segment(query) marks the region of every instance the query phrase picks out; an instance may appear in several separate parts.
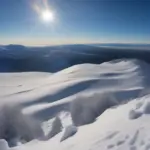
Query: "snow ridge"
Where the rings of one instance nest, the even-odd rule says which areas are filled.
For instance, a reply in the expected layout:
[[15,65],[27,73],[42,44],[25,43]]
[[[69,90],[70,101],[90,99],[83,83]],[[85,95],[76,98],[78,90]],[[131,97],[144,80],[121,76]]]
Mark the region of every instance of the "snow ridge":
[[[83,64],[70,67],[56,73],[40,73],[36,72],[32,73],[6,73],[0,74],[0,99],[1,105],[12,104],[12,102],[20,108],[21,116],[28,116],[40,122],[35,124],[43,128],[45,135],[39,135],[34,136],[29,140],[30,142],[25,144],[21,143],[19,139],[22,134],[16,124],[16,121],[12,120],[9,124],[15,126],[15,130],[17,130],[17,141],[15,137],[15,140],[17,146],[9,149],[16,150],[25,150],[42,149],[47,150],[50,148],[60,150],[88,150],[86,149],[96,150],[100,149],[105,150],[109,149],[114,150],[118,149],[123,150],[147,150],[150,148],[148,140],[150,139],[149,134],[150,111],[149,92],[150,87],[149,76],[149,70],[150,66],[142,61],[136,60],[120,59],[122,60],[117,60],[95,65],[93,64]],[[8,149],[7,143],[12,146],[7,138],[1,137],[7,141],[0,142],[0,148]],[[14,113],[9,108],[4,110],[8,110],[10,118],[16,118],[10,116]],[[29,132],[26,132],[29,137]],[[26,123],[22,124],[26,126]],[[10,129],[14,129],[11,126]],[[36,134],[39,131],[35,131]]]

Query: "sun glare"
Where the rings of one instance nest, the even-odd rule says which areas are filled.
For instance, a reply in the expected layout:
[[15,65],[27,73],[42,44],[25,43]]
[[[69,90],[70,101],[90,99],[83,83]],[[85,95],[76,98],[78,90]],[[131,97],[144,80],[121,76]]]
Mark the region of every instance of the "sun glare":
[[54,20],[54,16],[52,12],[48,10],[44,11],[42,13],[42,18],[45,22],[49,22]]

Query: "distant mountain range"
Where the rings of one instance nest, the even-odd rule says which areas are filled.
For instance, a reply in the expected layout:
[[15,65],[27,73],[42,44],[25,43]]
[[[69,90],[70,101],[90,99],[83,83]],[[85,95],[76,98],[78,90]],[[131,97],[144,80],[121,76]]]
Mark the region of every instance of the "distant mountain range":
[[20,45],[12,45],[0,46],[0,72],[12,72],[33,71],[55,72],[56,72],[68,67],[72,66],[76,64],[91,63],[98,64],[103,62],[112,60],[116,59],[129,58],[134,58],[143,60],[149,63],[150,59],[150,45],[138,44],[140,45],[130,44],[100,44],[84,45],[78,44],[80,45],[64,45],[56,46],[34,47],[28,47]]

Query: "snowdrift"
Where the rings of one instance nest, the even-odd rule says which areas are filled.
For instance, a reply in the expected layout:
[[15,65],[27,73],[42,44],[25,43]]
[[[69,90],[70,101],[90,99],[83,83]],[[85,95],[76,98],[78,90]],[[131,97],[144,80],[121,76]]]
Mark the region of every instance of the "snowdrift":
[[[5,105],[0,107],[0,139],[5,139],[11,147],[14,146],[18,145],[20,143],[25,143],[30,141],[36,138],[42,137],[43,135],[41,127],[40,128],[40,123],[36,121],[32,118],[30,118],[22,114],[20,108],[19,110],[18,106],[12,106],[9,104],[10,105]],[[1,144],[3,145],[5,144]],[[5,146],[1,146],[3,147]]]
[[92,122],[107,109],[116,105],[120,103],[112,96],[114,95],[109,95],[109,93],[97,94],[99,93],[95,94],[91,96],[88,95],[88,96],[85,95],[81,97],[81,96],[76,98],[75,100],[71,102],[70,110],[73,122],[76,126],[78,126],[90,123]]
[[71,125],[67,127],[66,127],[63,135],[60,141],[61,141],[61,142],[74,135],[77,131],[77,127]]
[[0,150],[8,150],[8,145],[6,141],[2,139],[0,139]]
[[[7,117],[0,117],[0,122],[6,122],[6,124],[1,131],[6,131],[10,134],[0,134],[1,138],[7,141],[9,146],[12,146],[10,140],[11,139],[24,137],[22,138],[29,142],[19,146],[9,149],[22,150],[42,149],[47,150],[50,148],[60,150],[85,150],[89,149],[93,150],[104,149],[118,149],[122,150],[131,149],[145,149],[147,150],[149,137],[148,133],[149,121],[149,91],[150,87],[149,76],[149,70],[150,66],[144,62],[133,59],[122,59],[98,64],[79,64],[55,73],[24,72],[20,73],[0,73],[0,97],[1,105],[15,105],[19,106],[14,108],[8,107],[5,109],[0,108],[1,114],[6,114],[0,116],[9,116]],[[45,134],[41,137],[41,128]],[[26,115],[34,119],[26,119]],[[24,131],[21,130],[23,125]]]

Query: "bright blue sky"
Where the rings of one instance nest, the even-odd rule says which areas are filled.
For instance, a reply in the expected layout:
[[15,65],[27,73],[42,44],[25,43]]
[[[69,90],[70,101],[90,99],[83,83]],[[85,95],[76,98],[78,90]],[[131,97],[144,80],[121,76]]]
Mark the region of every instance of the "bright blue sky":
[[34,6],[38,6],[41,10],[44,9],[44,0],[0,0],[0,44],[13,44],[36,45],[52,45],[59,44],[82,43],[150,43],[150,0],[47,0],[50,9],[55,15],[55,20],[52,22],[45,22],[41,19],[40,14],[35,11]]

